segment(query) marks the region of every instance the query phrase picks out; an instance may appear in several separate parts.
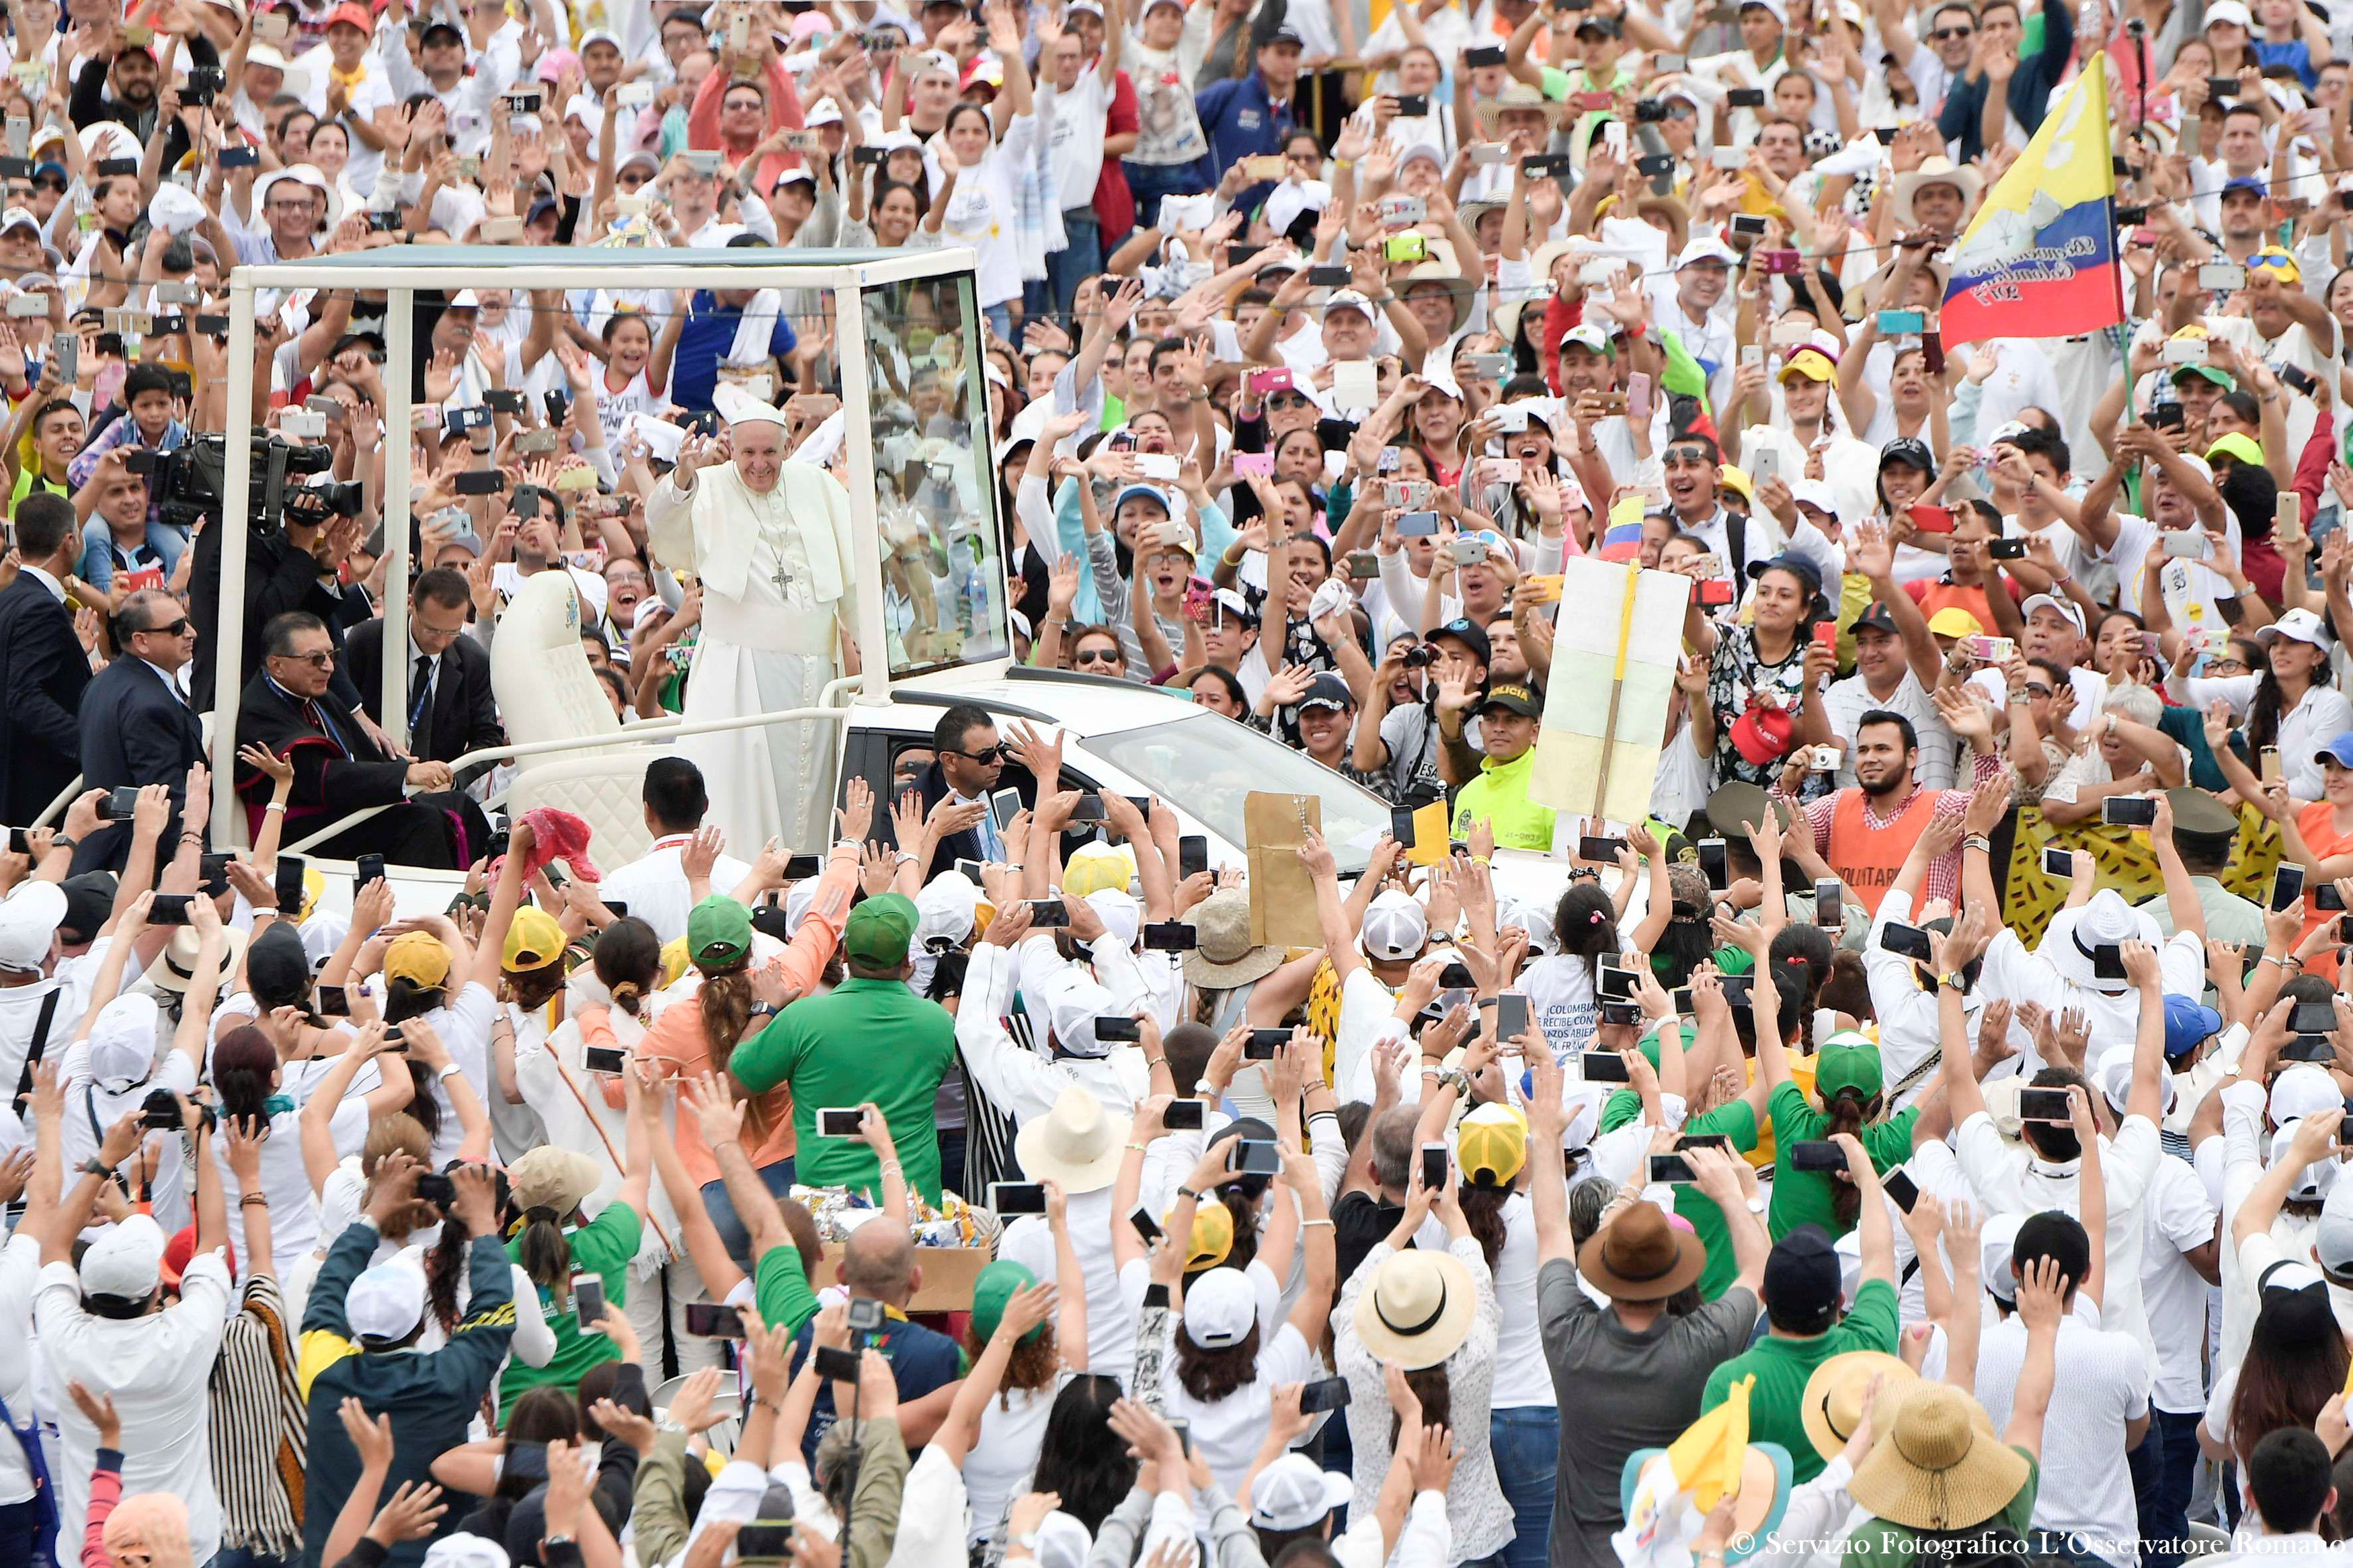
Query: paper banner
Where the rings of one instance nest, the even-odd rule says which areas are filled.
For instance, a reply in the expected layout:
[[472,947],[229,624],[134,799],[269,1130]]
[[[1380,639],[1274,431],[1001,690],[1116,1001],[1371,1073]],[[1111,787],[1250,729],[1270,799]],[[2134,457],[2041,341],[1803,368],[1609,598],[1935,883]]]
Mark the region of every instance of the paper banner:
[[1639,822],[1647,816],[1679,658],[1690,578],[1584,556],[1563,563],[1562,604],[1577,607],[1576,615],[1560,616],[1530,791],[1531,799],[1557,812],[1593,816],[1615,822]]
[[[1245,825],[1251,942],[1255,944],[1309,949],[1322,945],[1322,928],[1317,915],[1314,883],[1296,855],[1309,827],[1321,831],[1321,800],[1314,795],[1252,791],[1245,798]],[[1438,841],[1445,844],[1442,827]]]

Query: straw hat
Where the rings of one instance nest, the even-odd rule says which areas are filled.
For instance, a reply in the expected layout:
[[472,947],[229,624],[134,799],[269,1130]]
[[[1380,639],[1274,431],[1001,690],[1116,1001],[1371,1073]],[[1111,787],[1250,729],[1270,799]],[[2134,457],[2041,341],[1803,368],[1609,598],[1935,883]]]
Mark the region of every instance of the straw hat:
[[[151,963],[144,975],[145,982],[156,991],[183,995],[193,977],[199,949],[199,940],[193,927],[181,927],[174,931],[171,942]],[[219,971],[225,984],[235,974],[247,942],[247,933],[234,928],[224,928],[226,943]]]
[[1496,140],[1496,129],[1503,113],[1518,110],[1537,110],[1543,113],[1547,132],[1556,127],[1569,108],[1566,101],[1547,99],[1537,87],[1515,80],[1507,84],[1498,97],[1478,100],[1474,108],[1482,140]]
[[1395,1362],[1409,1372],[1440,1364],[1465,1341],[1478,1310],[1476,1288],[1467,1266],[1449,1253],[1417,1249],[1390,1254],[1356,1300],[1353,1322],[1359,1339],[1377,1359]]
[[1282,961],[1282,950],[1277,946],[1251,946],[1248,894],[1243,889],[1221,889],[1195,907],[1185,918],[1197,932],[1198,946],[1184,956],[1185,979],[1204,989],[1230,989],[1250,984],[1272,972]]
[[1854,1500],[1880,1518],[1916,1531],[1957,1531],[1974,1528],[2003,1511],[2031,1474],[2030,1461],[1999,1439],[1983,1407],[1968,1394],[1943,1384],[1920,1383],[1905,1394],[1887,1432],[1856,1469],[1848,1489]]
[[1705,1266],[1705,1247],[1692,1231],[1675,1228],[1657,1205],[1639,1201],[1588,1239],[1578,1251],[1577,1273],[1596,1289],[1619,1300],[1642,1301],[1665,1300],[1696,1280]]
[[1091,1091],[1074,1085],[1062,1090],[1048,1115],[1022,1128],[1017,1137],[1016,1154],[1021,1169],[1034,1180],[1053,1180],[1072,1195],[1109,1187],[1116,1176],[1132,1122],[1128,1116],[1109,1111]]
[[1892,197],[1892,215],[1895,223],[1907,228],[1915,223],[1913,211],[1914,196],[1918,190],[1932,184],[1952,186],[1961,197],[1965,215],[1970,210],[1983,187],[1982,176],[1971,165],[1955,165],[1949,158],[1939,155],[1925,159],[1918,168],[1896,178]]
[[1877,1430],[1883,1434],[1889,1428],[1894,1412],[1909,1388],[1918,1381],[1916,1373],[1897,1356],[1872,1351],[1854,1351],[1834,1356],[1817,1365],[1807,1382],[1799,1408],[1804,1430],[1814,1448],[1825,1460],[1837,1457],[1844,1448],[1862,1416],[1862,1403],[1872,1377],[1883,1374],[1885,1380],[1877,1409]]

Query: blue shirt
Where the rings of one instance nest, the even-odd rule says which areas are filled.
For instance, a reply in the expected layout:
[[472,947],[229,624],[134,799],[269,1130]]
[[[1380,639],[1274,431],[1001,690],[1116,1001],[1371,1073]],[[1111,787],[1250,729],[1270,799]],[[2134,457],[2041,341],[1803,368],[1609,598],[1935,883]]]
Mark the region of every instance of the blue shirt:
[[[719,362],[732,349],[744,312],[740,307],[720,307],[712,291],[702,290],[694,294],[691,316],[682,330],[674,360],[671,397],[681,406],[692,411],[712,410]],[[786,318],[780,311],[770,342],[770,353],[781,360],[797,348],[797,338]]]
[[2317,86],[2317,74],[2311,65],[2309,47],[2299,38],[2280,42],[2270,42],[2259,36],[2250,39],[2250,47],[2258,65],[2264,68],[2285,66],[2294,68],[2306,92]]
[[[891,1363],[900,1402],[906,1405],[955,1381],[963,1374],[962,1355],[955,1339],[901,1318],[890,1317],[869,1342]],[[818,1444],[838,1418],[832,1402],[832,1384],[820,1382],[802,1443],[804,1461],[814,1466]],[[804,1323],[794,1342],[790,1370],[796,1374],[810,1352],[815,1323]]]
[[[1209,142],[1213,182],[1245,156],[1279,153],[1295,124],[1292,104],[1273,102],[1262,75],[1255,70],[1246,78],[1214,82],[1197,95],[1197,114]],[[1258,206],[1271,187],[1271,182],[1256,182],[1236,196],[1234,208],[1246,212]]]

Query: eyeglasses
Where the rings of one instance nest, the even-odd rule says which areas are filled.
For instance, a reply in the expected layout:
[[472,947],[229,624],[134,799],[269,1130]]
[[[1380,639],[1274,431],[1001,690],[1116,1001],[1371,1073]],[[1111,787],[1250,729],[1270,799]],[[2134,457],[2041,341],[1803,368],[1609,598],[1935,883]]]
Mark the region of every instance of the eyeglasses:
[[1123,656],[1118,650],[1093,649],[1078,652],[1072,656],[1073,665],[1103,664],[1114,664],[1122,661]]
[[2052,689],[2044,685],[2027,684],[2023,689],[2031,698],[2049,699],[2052,694]]
[[984,764],[1001,763],[1005,758],[1006,747],[1001,743],[975,752],[968,752],[953,749],[944,749],[945,754],[956,755]]
[[336,661],[336,656],[331,649],[301,654],[272,655],[273,658],[280,658],[301,661],[321,669],[331,668]]

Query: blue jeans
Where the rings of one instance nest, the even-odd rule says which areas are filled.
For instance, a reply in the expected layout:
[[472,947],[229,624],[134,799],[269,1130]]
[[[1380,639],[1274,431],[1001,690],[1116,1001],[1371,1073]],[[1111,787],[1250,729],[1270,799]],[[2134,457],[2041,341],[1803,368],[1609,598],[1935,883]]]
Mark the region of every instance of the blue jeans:
[[1050,298],[1050,307],[1058,319],[1069,322],[1079,281],[1102,271],[1101,225],[1092,207],[1068,209],[1061,216],[1066,239],[1064,248],[1046,255],[1047,284]]
[[2198,1413],[2175,1414],[2152,1407],[2150,1426],[2142,1443],[2127,1456],[2135,1486],[2145,1568],[2178,1568],[2184,1559],[2177,1545],[2187,1538],[2187,1507],[2192,1491],[2199,1453],[2196,1433],[2202,1416]]
[[[0,1506],[0,1563],[31,1563],[45,1558],[38,1500],[28,1500],[18,1503]],[[0,1432],[0,1441],[16,1441],[5,1432]]]
[[[714,1180],[703,1185],[701,1194],[706,1213],[730,1256],[748,1275],[753,1268],[748,1230],[728,1195],[723,1180]],[[763,1184],[772,1195],[781,1198],[786,1194],[794,1180],[794,1160],[787,1158],[756,1171]]]
[[1555,1502],[1559,1424],[1558,1408],[1550,1405],[1501,1407],[1491,1411],[1491,1447],[1497,1481],[1514,1513],[1515,1537],[1501,1552],[1506,1568],[1543,1568],[1547,1557],[1547,1544]]
[[1123,168],[1135,203],[1137,226],[1148,229],[1157,225],[1160,202],[1165,195],[1195,194],[1209,188],[1201,180],[1198,163],[1158,165],[1123,161]]

